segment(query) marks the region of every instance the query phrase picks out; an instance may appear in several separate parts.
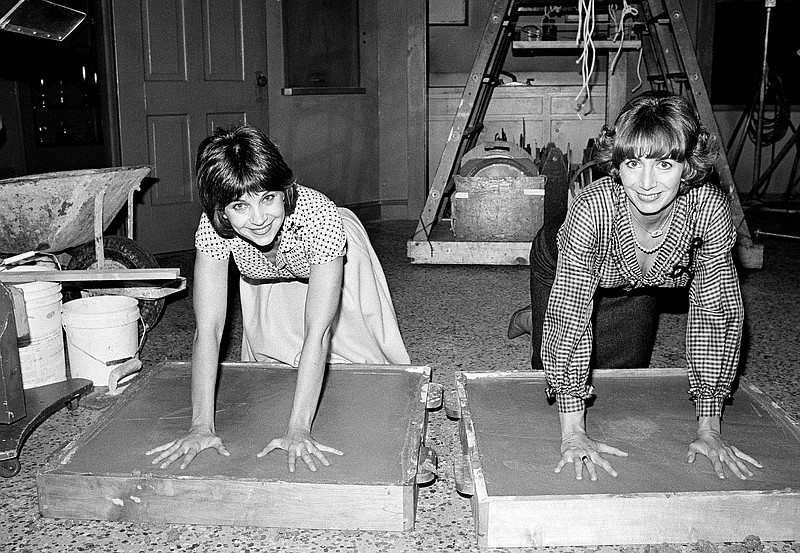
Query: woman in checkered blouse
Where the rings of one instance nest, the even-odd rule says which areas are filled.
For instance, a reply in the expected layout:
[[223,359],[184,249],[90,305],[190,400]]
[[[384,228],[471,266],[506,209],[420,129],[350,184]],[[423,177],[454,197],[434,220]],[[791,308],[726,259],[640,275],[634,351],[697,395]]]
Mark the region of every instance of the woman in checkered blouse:
[[243,319],[242,359],[246,361],[280,361],[298,367],[295,393],[286,433],[270,441],[257,456],[262,457],[274,449],[286,449],[289,472],[293,472],[298,458],[312,471],[329,463],[325,453],[341,455],[340,451],[316,441],[310,431],[319,400],[326,363],[409,364],[410,360],[401,336],[384,274],[363,226],[351,211],[337,207],[321,193],[298,184],[274,144],[261,132],[247,125],[228,131],[220,130],[200,143],[197,159],[197,180],[204,211],[196,235],[196,254],[193,294],[196,323],[192,362],[192,423],[189,432],[177,440],[151,450],[148,455],[158,453],[153,462],[164,467],[181,458],[184,469],[201,450],[212,448],[223,455],[230,455],[214,427],[214,393],[217,377],[220,345],[227,313],[228,271],[231,257],[240,271],[240,294]]
[[[582,478],[584,466],[592,480],[597,480],[597,465],[613,476],[618,475],[604,455],[628,456],[624,451],[588,437],[585,424],[586,401],[594,395],[588,380],[593,349],[605,348],[596,364],[606,368],[626,366],[626,361],[649,363],[655,331],[655,302],[649,291],[658,288],[688,288],[689,304],[686,338],[686,350],[691,397],[695,400],[698,432],[688,449],[687,459],[691,464],[698,453],[706,456],[721,479],[726,465],[739,479],[753,475],[747,463],[760,467],[758,462],[722,438],[720,420],[724,400],[730,395],[739,357],[743,317],[741,295],[731,252],[736,236],[726,195],[709,179],[718,153],[715,141],[703,127],[696,112],[684,97],[670,93],[649,92],[630,100],[612,127],[604,127],[597,144],[596,161],[609,176],[594,181],[575,198],[557,235],[557,262],[545,312],[541,316],[541,362],[548,380],[548,393],[558,404],[562,433],[561,456],[556,473],[572,462],[577,480]],[[593,323],[605,334],[593,336]],[[621,305],[609,310],[608,298]]]

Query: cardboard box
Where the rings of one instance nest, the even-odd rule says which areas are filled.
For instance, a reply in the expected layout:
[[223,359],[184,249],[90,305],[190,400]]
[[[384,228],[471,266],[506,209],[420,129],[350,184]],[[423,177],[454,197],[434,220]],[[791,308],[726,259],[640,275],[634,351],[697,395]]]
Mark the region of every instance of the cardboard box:
[[464,476],[458,487],[470,493],[478,544],[482,547],[594,546],[601,545],[713,542],[740,542],[750,534],[764,541],[800,540],[800,431],[797,423],[760,391],[742,379],[731,403],[723,413],[723,435],[728,441],[763,464],[763,469],[753,468],[754,476],[742,481],[729,472],[724,480],[717,477],[706,457],[699,456],[692,465],[686,462],[687,447],[696,435],[696,419],[685,369],[633,369],[596,371],[592,375],[597,398],[587,412],[588,435],[629,453],[627,458],[607,456],[619,475],[615,479],[598,466],[598,481],[577,481],[571,464],[557,474],[553,471],[560,457],[560,431],[557,408],[545,399],[546,382],[542,372],[486,373],[460,373],[456,382]]
[[452,197],[452,229],[456,238],[466,240],[512,242],[518,241],[531,242],[543,223],[545,183],[545,176],[525,177],[464,177],[455,175],[455,190]]
[[191,415],[189,362],[169,362],[148,370],[98,422],[53,457],[37,475],[40,512],[44,517],[186,524],[409,531],[415,524],[418,468],[427,424],[426,402],[431,376],[429,367],[370,365],[330,365],[312,434],[322,443],[344,451],[344,456],[328,455],[331,465],[312,472],[299,460],[296,472],[288,473],[285,451],[274,451],[260,460],[256,456],[272,438],[284,434],[293,396],[296,370],[281,364],[222,363],[217,401],[216,428],[231,454],[228,458],[212,450],[202,451],[184,471],[176,462],[165,470],[153,465],[144,452],[181,436],[188,429]]

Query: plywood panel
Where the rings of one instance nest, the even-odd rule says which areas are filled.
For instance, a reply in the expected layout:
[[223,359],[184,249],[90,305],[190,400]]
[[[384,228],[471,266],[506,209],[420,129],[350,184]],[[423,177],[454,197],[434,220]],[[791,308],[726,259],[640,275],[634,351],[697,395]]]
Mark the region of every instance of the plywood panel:
[[216,428],[232,455],[223,458],[214,451],[204,451],[183,471],[176,465],[163,469],[151,464],[144,451],[178,437],[188,428],[191,416],[189,363],[168,363],[151,370],[101,422],[62,451],[37,477],[41,513],[48,517],[184,523],[284,527],[401,530],[413,528],[416,499],[416,466],[426,422],[424,384],[431,379],[428,367],[349,365],[331,365],[314,427],[314,436],[321,442],[344,451],[344,456],[330,456],[331,465],[312,472],[300,465],[295,473],[288,473],[285,452],[277,451],[259,460],[256,455],[272,437],[282,435],[291,406],[296,370],[286,366],[241,363],[223,364],[217,401]]
[[688,384],[684,369],[597,371],[592,379],[598,398],[587,413],[588,434],[629,453],[627,458],[610,458],[620,476],[612,478],[601,470],[597,481],[576,481],[571,466],[556,475],[553,470],[559,458],[560,433],[556,406],[547,403],[544,393],[546,386],[543,373],[462,373],[457,384],[462,408],[461,427],[462,447],[475,482],[472,502],[479,544],[488,547],[584,545],[708,541],[740,541],[751,533],[767,541],[800,539],[800,464],[800,437],[797,424],[744,381],[724,413],[723,434],[733,444],[760,460],[765,466],[746,481],[730,475],[720,480],[704,457],[688,465],[685,453],[696,432],[695,409],[686,392]]

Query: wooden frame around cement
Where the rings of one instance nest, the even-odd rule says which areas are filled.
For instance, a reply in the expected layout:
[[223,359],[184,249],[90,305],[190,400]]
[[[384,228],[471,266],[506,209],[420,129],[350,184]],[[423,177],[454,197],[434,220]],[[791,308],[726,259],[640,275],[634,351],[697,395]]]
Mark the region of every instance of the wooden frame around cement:
[[[70,458],[103,430],[109,420],[162,370],[189,370],[189,362],[166,362],[150,370],[126,390],[125,395],[98,422],[55,454],[36,475],[40,512],[44,517],[135,522],[299,528],[406,531],[414,528],[418,490],[416,482],[421,447],[427,430],[426,404],[432,371],[429,366],[330,364],[329,371],[364,370],[390,372],[394,371],[417,372],[420,376],[416,392],[421,404],[409,421],[401,453],[402,479],[394,484],[365,483],[361,484],[287,482],[276,480],[258,480],[250,478],[189,477],[180,475],[132,474],[84,474],[69,470]],[[262,367],[297,370],[290,366],[278,363],[221,363],[222,368],[257,368]],[[365,501],[372,508],[364,510]]]
[[[728,541],[730,529],[735,527],[741,536],[754,535],[765,541],[791,541],[800,538],[800,490],[790,488],[766,491],[668,493],[594,494],[563,496],[489,496],[466,389],[468,380],[485,378],[544,379],[544,373],[527,371],[485,373],[457,372],[455,384],[464,469],[471,478],[469,488],[473,493],[470,498],[477,541],[480,548],[642,544],[695,542],[701,540],[716,542]],[[800,424],[755,386],[741,378],[737,393],[745,393],[763,408],[796,439],[800,440]],[[593,370],[594,377],[617,375],[633,378],[685,374],[685,368]],[[658,520],[654,532],[653,513],[670,513]],[[769,511],[772,517],[757,516]],[[776,513],[775,504],[781,507]]]

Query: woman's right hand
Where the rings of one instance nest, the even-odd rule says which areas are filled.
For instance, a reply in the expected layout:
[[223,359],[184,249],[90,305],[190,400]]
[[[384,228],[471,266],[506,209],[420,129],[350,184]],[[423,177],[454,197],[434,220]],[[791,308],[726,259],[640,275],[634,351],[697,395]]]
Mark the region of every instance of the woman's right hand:
[[580,481],[583,477],[583,469],[585,465],[592,481],[597,481],[597,473],[596,466],[600,466],[610,475],[616,477],[617,473],[611,464],[600,454],[603,453],[627,458],[627,453],[601,442],[592,439],[584,432],[575,432],[562,437],[561,450],[561,458],[555,469],[558,474],[569,463],[573,463],[575,470],[575,478]]
[[215,448],[220,455],[230,456],[230,454],[220,438],[212,430],[192,428],[187,434],[180,438],[146,452],[147,456],[160,453],[157,457],[153,459],[152,464],[157,464],[163,461],[159,468],[166,468],[174,462],[183,457],[180,469],[185,469],[196,456],[200,452],[206,449]]

